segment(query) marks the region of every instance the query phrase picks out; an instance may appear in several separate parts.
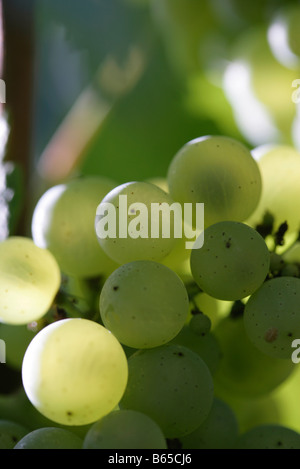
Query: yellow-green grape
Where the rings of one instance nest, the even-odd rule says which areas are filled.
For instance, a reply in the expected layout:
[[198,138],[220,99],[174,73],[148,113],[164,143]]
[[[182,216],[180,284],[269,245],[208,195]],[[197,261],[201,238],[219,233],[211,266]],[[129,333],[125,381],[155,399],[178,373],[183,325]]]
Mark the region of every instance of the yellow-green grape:
[[96,176],[90,176],[72,180],[51,188],[42,195],[35,208],[32,220],[32,234],[34,242],[39,246],[49,249],[55,257],[61,269],[65,274],[76,277],[92,277],[110,274],[116,266],[100,247],[94,229],[94,223],[97,207],[100,202],[109,191],[115,187],[115,183],[108,179]]
[[155,421],[143,413],[132,410],[118,410],[111,413],[92,425],[85,437],[82,449],[167,449],[167,445],[166,440],[162,431]]
[[106,281],[100,295],[100,312],[103,323],[116,337],[123,344],[136,349],[155,347],[166,343],[175,337],[185,324],[189,309],[189,298],[184,284],[177,274],[162,264],[151,261],[136,261],[125,264],[114,271]]
[[191,269],[194,280],[203,291],[209,295],[221,300],[236,300],[244,298],[253,293],[264,281],[268,273],[270,261],[270,255],[266,244],[263,238],[256,230],[245,224],[237,222],[225,221],[210,226],[204,232],[204,246],[200,249],[193,249],[191,255]]
[[268,281],[259,288],[249,299],[245,307],[244,318],[245,329],[248,337],[254,345],[256,347],[267,356],[290,360],[292,353],[292,341],[300,337],[300,310],[299,306],[300,296],[300,279],[292,277],[277,277]]
[[196,218],[195,211],[196,203],[204,203],[204,225],[207,226],[224,220],[243,221],[251,215],[258,204],[261,192],[261,178],[258,166],[247,147],[238,141],[224,136],[204,136],[193,140],[184,145],[177,153],[171,162],[168,171],[168,182],[171,198],[182,203],[193,203],[193,223]]
[[229,405],[222,400],[215,398],[210,412],[208,416],[202,424],[193,432],[180,439],[183,449],[234,449],[239,433],[239,428],[237,419],[235,414]]
[[175,226],[181,228],[182,216],[181,210],[176,212],[176,217],[172,212],[172,206],[174,202],[170,196],[156,185],[146,182],[129,182],[119,186],[107,194],[99,205],[95,222],[95,226],[101,248],[116,262],[122,264],[138,260],[148,260],[159,261],[170,253],[178,240],[175,235]]
[[297,232],[300,227],[300,216],[297,207],[297,202],[300,197],[300,187],[299,183],[300,171],[300,152],[291,146],[281,145],[264,145],[254,149],[252,153],[258,164],[262,177],[263,186],[261,198],[256,210],[247,221],[252,227],[262,222],[265,212],[271,213],[274,218],[274,223],[276,229],[284,222],[287,222],[289,233]]
[[222,355],[218,368],[214,376],[216,395],[222,397],[224,392],[234,396],[248,398],[254,398],[266,395],[273,391],[287,379],[290,377],[296,366],[291,360],[282,360],[278,358],[273,358],[260,351],[249,339],[244,327],[243,316],[233,319],[229,317],[223,319],[218,325],[214,331],[220,347]]
[[20,325],[0,324],[0,338],[5,341],[6,347],[6,363],[12,368],[17,370],[21,370],[23,358],[27,348],[29,344],[36,334],[35,327],[31,327],[30,325]]
[[0,243],[0,322],[13,325],[24,325],[37,320],[44,316],[50,308],[60,286],[61,278],[59,267],[54,257],[48,250],[37,247],[31,239],[23,237],[10,237]]
[[83,441],[79,436],[75,434],[68,430],[60,428],[54,427],[47,427],[43,428],[37,429],[29,433],[24,436],[14,447],[14,449],[73,449],[82,449]]
[[174,344],[168,344],[163,346],[136,352],[128,358],[129,373],[128,384],[120,405],[120,409],[131,409],[144,413],[154,420],[161,428],[166,438],[177,438],[193,431],[203,422],[208,415],[212,405],[214,392],[212,376],[206,364],[197,354],[185,347]]
[[287,427],[280,425],[270,424],[268,425],[262,425],[254,427],[241,435],[237,442],[236,449],[300,449],[300,434],[297,432]]
[[13,449],[14,447],[29,431],[26,427],[20,424],[10,420],[0,419],[0,449]]
[[113,410],[120,400],[124,392],[127,382],[128,369],[126,356],[120,344],[114,336],[100,324],[86,319],[74,318],[57,321],[47,326],[35,336],[25,353],[22,370],[23,385],[28,398],[38,411],[51,420],[64,425],[86,425],[96,421]]

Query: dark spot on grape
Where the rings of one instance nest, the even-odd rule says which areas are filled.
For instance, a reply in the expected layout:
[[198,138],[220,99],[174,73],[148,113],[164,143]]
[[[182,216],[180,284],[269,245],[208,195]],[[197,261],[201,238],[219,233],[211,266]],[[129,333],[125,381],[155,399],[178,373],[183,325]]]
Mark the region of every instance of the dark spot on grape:
[[72,411],[68,411],[66,412],[67,416],[73,416],[73,412]]
[[277,444],[277,446],[282,446],[282,442],[280,441],[278,441]]
[[114,286],[113,289],[115,291],[117,291],[119,288],[119,286]]
[[230,248],[231,246],[231,242],[228,240],[225,245],[227,247],[225,248]]
[[183,357],[185,355],[181,352],[174,352],[174,355],[176,355],[180,357]]
[[275,341],[277,339],[278,335],[278,329],[274,327],[270,327],[266,332],[264,337],[266,342],[270,343]]
[[291,332],[287,334],[288,337],[292,337],[293,335]]

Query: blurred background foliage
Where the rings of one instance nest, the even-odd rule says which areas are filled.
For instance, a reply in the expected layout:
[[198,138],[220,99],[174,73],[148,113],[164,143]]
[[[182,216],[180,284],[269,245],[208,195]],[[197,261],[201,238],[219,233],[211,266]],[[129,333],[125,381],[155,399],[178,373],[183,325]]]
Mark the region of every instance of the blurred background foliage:
[[292,100],[292,82],[300,77],[297,23],[290,44],[294,51],[287,50],[287,35],[282,32],[290,20],[276,22],[278,15],[299,15],[300,3],[293,0],[123,0],[3,0],[3,10],[5,55],[3,76],[7,85],[7,96],[5,110],[10,131],[4,157],[8,185],[13,196],[2,196],[10,206],[9,233],[28,233],[32,209],[39,196],[50,186],[81,174],[100,174],[114,179],[118,183],[166,176],[169,162],[184,143],[205,134],[223,134],[239,139],[250,148],[265,143],[286,143],[299,147],[300,124],[296,105]]

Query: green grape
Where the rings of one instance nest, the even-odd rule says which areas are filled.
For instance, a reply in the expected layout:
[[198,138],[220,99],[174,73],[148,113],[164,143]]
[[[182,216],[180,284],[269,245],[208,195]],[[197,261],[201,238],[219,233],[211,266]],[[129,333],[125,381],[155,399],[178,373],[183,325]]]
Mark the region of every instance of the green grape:
[[240,436],[237,443],[237,449],[300,449],[300,434],[289,428],[281,425],[270,424],[268,425],[263,425],[257,426],[249,430]]
[[177,438],[193,431],[202,423],[207,416],[211,408],[213,400],[213,382],[211,374],[206,364],[197,354],[185,347],[175,344],[168,344],[163,346],[137,352],[130,356],[128,360],[129,371],[128,384],[120,405],[120,409],[131,409],[144,413],[154,420],[161,428],[166,438]]
[[208,416],[202,424],[193,432],[180,439],[183,449],[233,449],[239,434],[239,428],[236,416],[230,406],[222,400],[215,398],[212,407]]
[[146,182],[130,182],[121,185],[109,192],[99,205],[95,222],[95,226],[101,248],[116,262],[122,264],[137,260],[150,260],[157,261],[162,259],[170,253],[176,244],[175,229],[178,225],[181,230],[182,218],[181,208],[176,213],[176,217],[172,215],[171,206],[175,203],[170,196],[156,185]]
[[174,338],[185,324],[189,308],[189,298],[184,284],[177,274],[162,264],[151,261],[135,261],[123,265],[114,271],[106,281],[100,295],[100,312],[103,323],[117,338],[123,344],[136,349],[156,347],[163,344]]
[[270,256],[266,243],[260,234],[249,226],[238,222],[224,221],[210,226],[204,232],[204,246],[200,249],[193,249],[191,255],[191,269],[193,277],[195,281],[203,291],[211,296],[221,300],[236,300],[244,298],[248,296],[256,290],[264,281],[269,270]]
[[61,280],[60,270],[54,257],[48,250],[37,247],[31,239],[23,237],[11,237],[0,243],[0,321],[7,324],[16,325],[24,325],[37,320],[44,316],[50,308],[55,297],[59,289]]
[[198,313],[196,312],[192,317],[190,321],[189,325],[196,334],[199,335],[204,336],[210,332],[211,328],[211,322],[210,318],[202,313]]
[[0,422],[0,449],[13,449],[16,444],[28,433],[28,429],[22,425],[13,421],[1,419]]
[[115,337],[100,324],[86,319],[74,318],[54,322],[44,328],[34,337],[25,354],[22,369],[23,386],[30,401],[44,416],[55,422],[65,425],[86,425],[94,422],[110,412],[117,405],[123,394],[126,386],[128,370],[126,356],[121,346]]
[[115,187],[115,183],[111,180],[96,176],[90,176],[72,180],[51,188],[42,195],[35,208],[32,219],[32,236],[35,243],[39,246],[49,249],[56,258],[61,269],[65,274],[76,277],[93,277],[102,275],[106,276],[113,271],[116,266],[100,247],[94,229],[94,221],[98,205],[107,193]]
[[0,338],[5,341],[6,347],[6,363],[12,368],[17,370],[21,370],[23,358],[27,348],[29,344],[34,337],[36,333],[34,327],[32,328],[27,325],[20,325],[0,324]]
[[197,138],[185,144],[177,153],[170,164],[167,177],[171,198],[182,203],[193,203],[193,220],[195,220],[196,203],[204,203],[204,222],[206,227],[213,224],[224,220],[243,221],[250,216],[258,204],[261,192],[261,178],[258,166],[248,149],[240,142],[231,138],[222,136],[207,136]]
[[254,149],[252,153],[258,163],[261,172],[263,184],[262,195],[260,201],[256,210],[247,221],[251,226],[255,226],[262,221],[265,212],[271,213],[274,218],[274,225],[278,228],[280,224],[286,221],[288,225],[288,233],[298,232],[300,225],[300,219],[298,211],[295,207],[295,203],[300,197],[299,175],[300,173],[300,152],[290,146],[282,145],[263,145]]
[[111,413],[92,425],[85,437],[82,449],[167,449],[166,440],[160,427],[148,416],[140,412],[132,410],[119,410]]
[[210,332],[204,336],[200,335],[193,330],[190,324],[186,324],[179,333],[170,343],[180,345],[188,348],[199,355],[206,364],[210,371],[212,375],[214,375],[219,365],[221,358],[221,352],[219,344],[214,334]]
[[65,429],[54,427],[46,427],[37,429],[25,435],[14,447],[14,449],[82,449],[83,441],[79,436],[74,434],[70,431]]
[[290,360],[284,360],[270,357],[256,348],[249,339],[244,326],[243,316],[233,319],[229,317],[223,319],[218,325],[214,331],[222,353],[222,358],[218,368],[214,376],[216,395],[222,396],[224,391],[234,396],[246,398],[254,398],[263,396],[273,391],[290,377],[295,368],[295,364]]
[[292,277],[277,277],[268,281],[259,288],[249,299],[245,307],[244,318],[245,329],[248,337],[251,341],[260,351],[269,356],[284,359],[290,359],[292,350],[291,345],[293,340],[300,337],[300,311],[299,307],[300,289],[300,279]]

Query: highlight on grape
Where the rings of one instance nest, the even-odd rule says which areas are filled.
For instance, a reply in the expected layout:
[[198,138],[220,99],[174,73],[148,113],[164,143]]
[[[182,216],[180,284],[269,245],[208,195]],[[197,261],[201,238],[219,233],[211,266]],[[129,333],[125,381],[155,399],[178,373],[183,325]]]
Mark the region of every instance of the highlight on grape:
[[[181,238],[191,239],[194,241],[185,241],[185,245],[186,249],[200,249],[204,243],[204,203],[187,203],[181,204],[178,202],[154,202],[150,204],[150,213],[146,204],[138,201],[131,203],[128,207],[128,200],[127,195],[118,195],[118,205],[106,201],[102,201],[97,208],[95,226],[97,235],[99,239],[112,238],[127,238],[128,236],[133,239],[142,238],[171,238],[172,223],[173,227],[174,238]],[[170,221],[173,213],[173,223]],[[193,209],[195,212],[195,217],[193,217]],[[118,230],[117,227],[117,217],[118,219]]]

